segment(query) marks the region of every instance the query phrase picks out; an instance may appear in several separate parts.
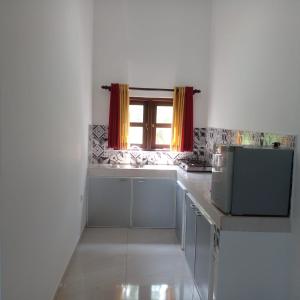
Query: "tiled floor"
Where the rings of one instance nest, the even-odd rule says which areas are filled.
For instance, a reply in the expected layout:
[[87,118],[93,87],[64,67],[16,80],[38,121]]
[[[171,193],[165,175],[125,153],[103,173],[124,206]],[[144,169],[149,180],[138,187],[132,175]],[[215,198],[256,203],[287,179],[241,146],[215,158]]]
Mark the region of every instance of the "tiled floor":
[[188,300],[197,299],[192,279],[185,261],[184,254],[177,243],[174,230],[144,229],[108,229],[96,228],[94,229],[86,229],[65,276],[63,284],[58,293],[56,300]]

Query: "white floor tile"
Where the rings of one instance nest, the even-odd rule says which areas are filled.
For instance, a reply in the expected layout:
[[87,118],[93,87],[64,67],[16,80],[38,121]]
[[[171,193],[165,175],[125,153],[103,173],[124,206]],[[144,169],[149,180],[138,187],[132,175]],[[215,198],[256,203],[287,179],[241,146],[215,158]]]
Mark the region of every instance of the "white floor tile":
[[130,280],[133,278],[137,278],[141,281],[143,277],[152,277],[154,276],[168,278],[175,278],[178,276],[184,277],[188,275],[187,269],[185,263],[182,258],[175,255],[169,255],[171,256],[163,255],[128,255],[127,262],[127,279]]
[[135,228],[133,229],[129,229],[128,232],[128,244],[132,243],[153,244],[173,244],[171,245],[177,244],[177,242],[175,232],[173,229],[141,229]]
[[132,229],[128,231],[128,251],[129,255],[149,255],[147,254],[156,255],[178,255],[183,254],[177,242],[174,230],[152,229]]
[[80,242],[79,247],[86,244],[96,245],[101,245],[101,243],[105,243],[116,244],[125,243],[126,245],[127,241],[128,229],[124,228],[86,228]]
[[184,255],[177,243],[174,230],[140,229],[112,229],[95,228],[86,229],[64,278],[63,284],[58,293],[56,300],[163,300],[192,300],[194,284],[185,261]]

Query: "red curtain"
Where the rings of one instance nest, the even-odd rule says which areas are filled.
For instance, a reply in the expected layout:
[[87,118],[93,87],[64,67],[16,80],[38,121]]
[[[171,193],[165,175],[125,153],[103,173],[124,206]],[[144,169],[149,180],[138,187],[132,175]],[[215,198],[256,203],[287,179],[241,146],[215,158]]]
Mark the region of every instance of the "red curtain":
[[109,118],[108,139],[108,147],[111,148],[116,149],[120,149],[120,100],[119,102],[120,97],[120,93],[119,84],[111,84],[110,108],[109,113]]
[[185,90],[185,97],[184,106],[183,119],[182,136],[181,151],[193,151],[193,87],[186,87]]

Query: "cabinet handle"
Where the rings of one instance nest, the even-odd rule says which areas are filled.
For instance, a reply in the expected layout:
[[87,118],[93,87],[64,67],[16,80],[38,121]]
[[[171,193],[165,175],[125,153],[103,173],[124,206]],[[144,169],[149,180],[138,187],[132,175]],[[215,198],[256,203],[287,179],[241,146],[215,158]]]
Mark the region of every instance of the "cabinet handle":
[[138,180],[138,183],[144,183],[146,181],[142,180]]

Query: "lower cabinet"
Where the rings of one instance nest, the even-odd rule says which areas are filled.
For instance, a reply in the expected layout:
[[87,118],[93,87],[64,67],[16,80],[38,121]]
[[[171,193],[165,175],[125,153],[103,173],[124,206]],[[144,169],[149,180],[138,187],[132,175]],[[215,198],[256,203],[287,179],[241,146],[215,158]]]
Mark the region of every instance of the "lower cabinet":
[[200,211],[196,207],[191,199],[191,197],[188,193],[186,196],[186,222],[185,245],[185,254],[187,262],[195,282],[196,290],[194,293],[194,299],[198,295],[200,300],[207,300],[211,299],[212,292],[212,287],[211,274],[213,265],[212,262],[213,253],[214,249],[213,250],[214,227]]
[[133,179],[133,196],[132,219],[132,227],[151,228],[175,228],[175,181],[168,179]]
[[288,299],[289,289],[289,275],[290,258],[288,254],[290,245],[290,232],[264,232],[232,231],[219,230],[211,221],[209,217],[202,213],[202,209],[198,210],[195,206],[196,201],[191,194],[187,193],[185,198],[186,206],[186,210],[185,214],[186,218],[185,251],[186,260],[194,279],[195,288],[192,295],[189,299],[196,300],[270,300],[279,300]]
[[185,256],[192,275],[194,275],[195,262],[196,248],[196,221],[195,206],[188,195],[187,194],[185,199],[186,203],[186,223],[185,244]]
[[201,213],[202,212],[197,212],[196,223],[196,237],[195,260],[195,265],[194,278],[197,289],[201,300],[206,300],[210,299],[211,292],[210,278],[212,270],[213,246],[213,238],[214,230],[213,226],[208,221]]
[[185,237],[184,239],[185,229],[185,198],[186,190],[184,186],[183,186],[178,182],[177,181],[176,190],[176,236],[178,240],[181,245],[181,248],[184,249],[184,243]]
[[290,233],[284,232],[260,232],[226,231],[220,231],[215,266],[214,300],[284,300],[289,299],[290,287],[290,278],[289,276],[291,259],[289,254],[290,248]]
[[89,179],[88,210],[88,226],[93,227],[109,226],[110,227],[130,227],[131,188],[131,184],[130,179],[122,178],[113,178],[91,177]]
[[88,218],[87,225],[90,227],[124,227],[159,228],[175,228],[175,210],[176,184],[175,180],[169,179],[143,179],[121,178],[108,178],[92,176],[88,178]]

